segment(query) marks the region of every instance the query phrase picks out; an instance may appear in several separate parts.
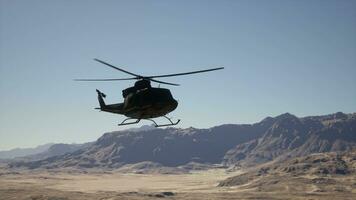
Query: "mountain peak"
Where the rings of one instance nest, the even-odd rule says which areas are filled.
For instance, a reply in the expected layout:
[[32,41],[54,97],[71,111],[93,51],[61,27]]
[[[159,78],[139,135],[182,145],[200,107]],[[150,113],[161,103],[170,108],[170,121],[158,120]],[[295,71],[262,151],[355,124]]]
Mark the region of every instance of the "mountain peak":
[[124,130],[127,131],[136,132],[147,131],[157,129],[154,124],[150,124],[152,125],[142,125],[141,127],[135,128],[131,128]]
[[291,114],[288,112],[285,113],[280,115],[275,118],[280,119],[287,119],[292,118],[293,119],[297,118],[295,115]]
[[300,119],[294,115],[291,114],[287,112],[287,113],[282,114],[274,118],[275,119],[275,123],[274,124],[278,126],[285,126],[290,127],[291,125],[295,125],[294,126],[300,123]]
[[333,115],[334,119],[345,119],[349,116],[348,115],[342,112],[338,112],[334,114]]

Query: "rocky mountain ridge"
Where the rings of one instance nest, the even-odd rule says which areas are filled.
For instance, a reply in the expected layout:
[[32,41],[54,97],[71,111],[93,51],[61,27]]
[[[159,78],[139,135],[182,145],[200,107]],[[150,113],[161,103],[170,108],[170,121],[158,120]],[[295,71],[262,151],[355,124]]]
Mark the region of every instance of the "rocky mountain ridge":
[[305,156],[314,153],[341,151],[348,151],[356,148],[356,114],[351,114],[347,115],[342,113],[337,113],[330,115],[315,117],[298,118],[288,113],[277,117],[275,122],[260,138],[241,144],[236,145],[236,147],[229,150],[224,157],[223,163],[226,165],[231,165],[252,166],[274,160],[275,159],[282,161],[292,157]]

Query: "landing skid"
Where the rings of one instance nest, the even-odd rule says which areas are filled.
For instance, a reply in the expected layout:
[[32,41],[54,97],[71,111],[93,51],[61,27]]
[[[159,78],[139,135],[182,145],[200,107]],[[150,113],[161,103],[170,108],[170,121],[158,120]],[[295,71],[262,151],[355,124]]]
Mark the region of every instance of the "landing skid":
[[155,124],[155,127],[161,127],[168,126],[177,125],[180,121],[180,119],[177,120],[177,122],[173,123],[171,119],[166,116],[162,116],[164,117],[168,120],[169,120],[170,123],[169,124],[165,124],[159,125],[152,119],[145,119],[151,121]]
[[[166,116],[162,116],[164,117],[168,120],[169,120],[170,123],[166,124],[162,124],[160,125],[156,123],[153,119],[146,119],[144,120],[148,120],[154,123],[155,127],[162,127],[176,125],[180,122],[180,119],[175,122],[175,123],[169,118]],[[121,122],[118,126],[122,126],[126,125],[135,124],[139,123],[141,119],[136,119],[136,121],[132,122],[125,122],[132,119],[135,119],[133,118],[127,118]]]
[[127,118],[124,120],[119,124],[117,125],[120,126],[127,125],[139,123],[141,119],[137,119],[137,120],[133,122],[130,122],[124,123],[128,120],[134,119],[132,118]]

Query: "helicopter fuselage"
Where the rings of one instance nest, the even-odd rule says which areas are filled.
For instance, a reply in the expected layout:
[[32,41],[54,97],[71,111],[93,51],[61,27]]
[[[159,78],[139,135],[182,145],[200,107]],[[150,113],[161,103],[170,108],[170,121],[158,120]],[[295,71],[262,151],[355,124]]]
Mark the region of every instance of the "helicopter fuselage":
[[[137,119],[147,119],[159,117],[163,116],[171,112],[177,108],[178,102],[172,97],[171,93],[168,89],[162,88],[156,88],[150,87],[134,91],[126,95],[123,103],[107,105],[101,103],[100,109],[103,111],[124,115],[130,118]],[[99,102],[103,100],[99,94]]]
[[129,94],[125,99],[123,109],[125,116],[132,118],[139,119],[143,119],[154,118],[166,115],[176,109],[178,105],[177,101],[173,98],[169,90],[162,88],[144,88],[146,89],[139,90],[135,93]]

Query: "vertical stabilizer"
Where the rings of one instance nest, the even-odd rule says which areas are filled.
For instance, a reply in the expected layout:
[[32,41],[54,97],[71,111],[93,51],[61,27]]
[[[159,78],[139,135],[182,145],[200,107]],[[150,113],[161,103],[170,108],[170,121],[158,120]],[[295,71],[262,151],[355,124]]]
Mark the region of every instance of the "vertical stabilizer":
[[97,89],[96,88],[96,92],[98,93],[98,100],[100,105],[100,109],[103,110],[106,106],[106,105],[103,98],[107,97],[106,96],[106,95]]

